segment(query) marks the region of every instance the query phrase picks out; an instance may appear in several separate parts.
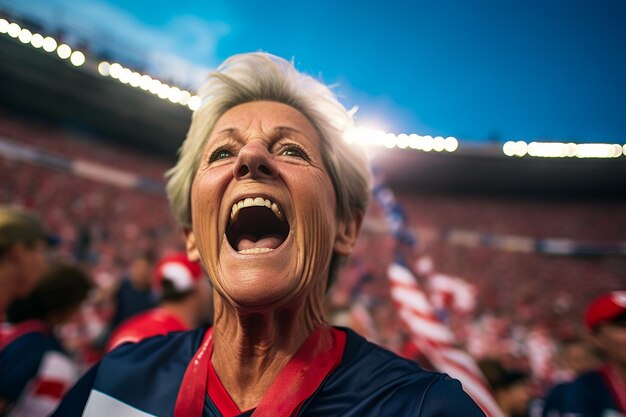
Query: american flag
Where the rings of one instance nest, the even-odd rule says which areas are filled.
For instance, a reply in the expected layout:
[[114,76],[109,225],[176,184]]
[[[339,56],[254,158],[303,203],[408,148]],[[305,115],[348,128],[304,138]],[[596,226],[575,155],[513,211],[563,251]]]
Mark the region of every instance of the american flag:
[[[412,341],[428,359],[436,369],[460,380],[464,389],[489,417],[506,417],[494,399],[485,379],[473,358],[466,352],[457,346],[454,334],[437,316],[431,303],[412,272],[400,262],[394,262],[388,268],[387,274],[390,282],[392,299],[400,317],[407,327]],[[385,212],[390,229],[400,246],[412,248],[418,244],[413,230],[408,223],[407,217],[397,201],[393,193],[383,182],[381,172],[374,166],[374,183],[373,194],[375,199]]]
[[493,398],[487,384],[480,370],[471,356],[463,350],[456,347],[453,332],[436,317],[435,312],[426,295],[422,290],[410,270],[397,262],[388,267],[388,276],[391,286],[391,295],[400,317],[409,330],[412,341],[439,371],[445,372],[461,381],[464,389],[482,409],[488,417],[501,417],[505,416]]

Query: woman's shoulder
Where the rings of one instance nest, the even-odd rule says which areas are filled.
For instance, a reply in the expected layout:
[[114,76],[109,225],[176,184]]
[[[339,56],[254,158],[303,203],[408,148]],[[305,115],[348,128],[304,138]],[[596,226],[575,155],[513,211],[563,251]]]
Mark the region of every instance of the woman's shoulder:
[[102,363],[107,367],[112,366],[117,367],[132,366],[133,368],[142,367],[148,368],[152,366],[156,363],[160,364],[178,362],[181,364],[187,365],[198,348],[207,329],[203,327],[187,331],[173,332],[163,335],[152,336],[135,343],[126,343],[119,346],[110,352],[102,359]]
[[[415,362],[405,359],[386,349],[368,341],[348,328],[341,328],[347,335],[346,346],[341,364],[325,382],[316,399],[311,404],[313,410],[316,406],[348,408],[340,411],[348,416],[375,415],[403,415],[428,416],[432,415],[449,416],[464,415],[470,417],[485,416],[463,390],[461,384],[456,380],[443,373],[425,370]],[[451,410],[452,404],[457,404],[460,408]]]
[[136,408],[159,416],[163,410],[170,410],[173,414],[173,409],[181,382],[188,365],[208,329],[204,327],[188,331],[177,332],[145,339],[137,343],[122,344],[109,353],[78,382],[54,416],[75,416],[82,415],[84,407],[109,407]]
[[403,358],[387,349],[374,343],[370,342],[349,328],[337,328],[346,333],[346,345],[343,358],[340,367],[344,367],[348,369],[367,369],[371,372],[379,372],[394,378],[401,375],[409,375],[419,379],[430,380],[438,378],[441,374],[425,370],[419,366],[416,362]]

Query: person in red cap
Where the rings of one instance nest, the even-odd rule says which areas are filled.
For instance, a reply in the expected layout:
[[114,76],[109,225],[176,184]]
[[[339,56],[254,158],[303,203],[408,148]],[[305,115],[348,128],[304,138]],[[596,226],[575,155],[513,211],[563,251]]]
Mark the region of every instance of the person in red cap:
[[601,355],[604,363],[601,368],[583,374],[570,384],[565,393],[565,399],[566,409],[563,415],[579,417],[626,417],[626,291],[615,291],[598,297],[588,307],[585,314],[585,322],[590,334],[590,339]]
[[199,262],[190,261],[185,253],[176,253],[165,257],[159,261],[156,267],[153,286],[155,291],[160,297],[160,302],[159,306],[131,318],[121,323],[111,336],[107,346],[107,352],[124,343],[135,343],[146,338],[158,335],[163,335],[176,331],[188,330],[198,326],[208,321],[212,309],[210,285],[204,275]]

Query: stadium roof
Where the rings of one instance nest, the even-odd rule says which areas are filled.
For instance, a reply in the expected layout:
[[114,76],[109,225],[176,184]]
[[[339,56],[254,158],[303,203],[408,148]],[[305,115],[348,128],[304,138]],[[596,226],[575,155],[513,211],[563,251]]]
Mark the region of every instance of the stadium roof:
[[[97,63],[87,62],[84,66],[76,67],[57,57],[23,45],[14,39],[0,36],[0,101],[10,110],[64,124],[82,127],[101,137],[171,159],[182,142],[190,121],[191,111],[186,107],[175,104],[98,74]],[[624,199],[623,185],[626,181],[626,164],[623,157],[611,159],[568,159],[512,158],[504,155],[499,145],[470,147],[462,144],[456,153],[430,153],[412,150],[380,149],[374,162],[382,168],[390,185],[400,191],[470,195],[482,194],[512,197],[568,198],[573,199]]]

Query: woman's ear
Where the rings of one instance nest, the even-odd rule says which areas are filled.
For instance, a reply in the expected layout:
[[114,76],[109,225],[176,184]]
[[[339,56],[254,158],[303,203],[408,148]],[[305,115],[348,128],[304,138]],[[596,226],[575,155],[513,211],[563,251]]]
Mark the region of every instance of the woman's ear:
[[334,252],[348,257],[352,252],[359,234],[364,215],[360,209],[354,209],[351,218],[346,221],[338,221],[338,227],[334,245]]
[[197,247],[196,243],[195,236],[191,228],[185,228],[184,231],[186,246],[187,257],[191,261],[200,261],[200,256]]

